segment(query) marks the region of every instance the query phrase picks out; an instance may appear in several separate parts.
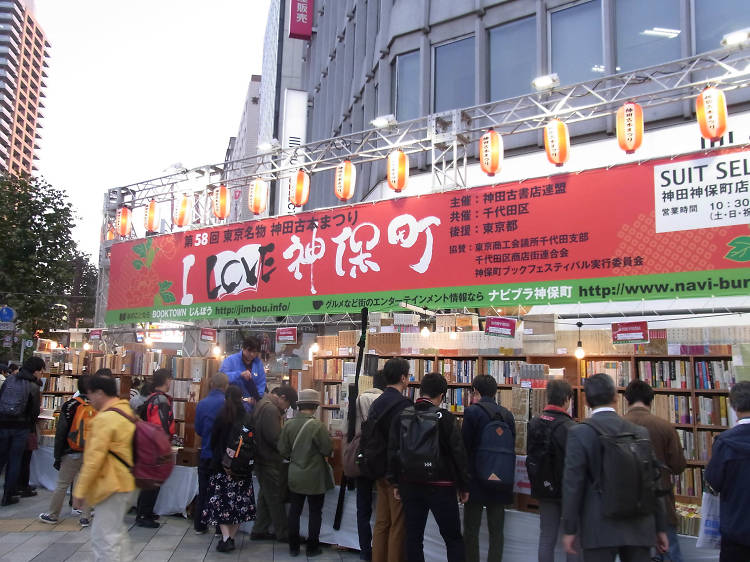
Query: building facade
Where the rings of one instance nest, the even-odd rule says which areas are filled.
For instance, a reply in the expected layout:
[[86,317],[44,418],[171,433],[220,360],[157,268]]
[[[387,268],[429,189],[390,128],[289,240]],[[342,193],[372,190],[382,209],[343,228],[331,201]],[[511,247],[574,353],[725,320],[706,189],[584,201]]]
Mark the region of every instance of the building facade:
[[34,18],[33,3],[16,0],[0,0],[0,170],[14,175],[31,174],[37,169],[35,163],[40,133],[44,93],[50,47],[41,28]]
[[[309,95],[308,140],[315,141],[371,128],[370,120],[392,113],[400,123],[427,115],[532,93],[531,81],[536,77],[556,72],[562,86],[594,80],[718,49],[724,34],[750,26],[750,11],[745,0],[488,0],[315,0],[313,39],[305,43],[303,84]],[[359,167],[354,202],[371,197],[372,190],[385,176],[385,165],[380,162]],[[332,173],[316,173],[312,179],[309,209],[339,204],[333,193]],[[648,116],[649,127],[664,126],[691,118],[692,107],[680,102],[666,105]],[[572,143],[600,138],[612,133],[612,120],[602,119],[571,126]],[[506,150],[509,155],[537,150],[542,137],[537,132],[506,137]],[[749,101],[746,92],[732,92],[728,99],[730,106]]]

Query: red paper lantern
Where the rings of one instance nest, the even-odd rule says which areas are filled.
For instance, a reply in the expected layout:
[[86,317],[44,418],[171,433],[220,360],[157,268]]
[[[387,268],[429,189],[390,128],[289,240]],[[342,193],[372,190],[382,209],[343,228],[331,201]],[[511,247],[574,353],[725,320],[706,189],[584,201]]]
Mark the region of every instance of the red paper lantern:
[[150,232],[154,232],[158,231],[159,227],[159,214],[157,204],[153,198],[149,203],[146,209],[145,214],[144,220],[146,231]]
[[334,189],[336,197],[342,201],[348,201],[354,194],[356,183],[356,169],[352,162],[348,160],[342,162],[336,167],[335,176],[335,184]]
[[551,119],[544,128],[544,140],[545,150],[549,161],[557,166],[561,166],[568,160],[570,143],[567,125],[563,122],[557,119]]
[[479,158],[481,168],[487,175],[492,176],[499,172],[501,167],[504,153],[504,148],[502,135],[491,129],[481,137],[479,143],[479,150],[480,154]]
[[180,202],[175,210],[174,223],[179,227],[184,227],[192,221],[192,203],[190,198],[186,193],[180,201]]
[[717,88],[713,87],[707,87],[700,93],[696,99],[696,115],[701,134],[706,139],[712,141],[718,141],[724,134],[727,127],[727,108],[725,96],[723,92]]
[[618,144],[627,154],[632,154],[639,148],[643,140],[644,122],[642,107],[638,103],[632,102],[627,102],[618,109],[616,120],[616,128]]
[[229,211],[230,205],[228,189],[225,185],[221,184],[218,188],[214,190],[213,197],[213,213],[218,219],[223,220],[229,215]]
[[268,183],[261,179],[255,179],[250,185],[248,193],[248,209],[255,215],[262,214],[267,209],[268,189]]
[[130,235],[131,228],[132,210],[128,207],[125,206],[118,209],[115,222],[115,229],[121,238]]
[[289,197],[291,203],[298,207],[304,206],[308,202],[309,196],[309,191],[310,179],[308,174],[303,169],[299,169],[292,179],[292,182],[290,186]]
[[407,154],[400,150],[394,150],[388,155],[387,162],[387,177],[389,187],[396,192],[401,192],[406,186],[408,182],[409,172],[409,159]]

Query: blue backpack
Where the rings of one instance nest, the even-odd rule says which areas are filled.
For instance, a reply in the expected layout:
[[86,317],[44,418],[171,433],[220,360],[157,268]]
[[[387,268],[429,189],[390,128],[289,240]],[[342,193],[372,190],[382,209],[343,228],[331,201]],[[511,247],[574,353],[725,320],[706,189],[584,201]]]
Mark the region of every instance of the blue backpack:
[[511,493],[514,485],[516,459],[515,450],[515,442],[512,430],[504,420],[499,412],[495,412],[486,404],[480,402],[476,403],[490,416],[490,421],[482,428],[479,444],[476,452],[475,465],[476,478],[483,488],[493,491]]
[[0,415],[7,417],[19,417],[24,416],[28,402],[30,393],[30,383],[28,380],[21,378],[16,375],[11,375],[5,381],[0,392]]

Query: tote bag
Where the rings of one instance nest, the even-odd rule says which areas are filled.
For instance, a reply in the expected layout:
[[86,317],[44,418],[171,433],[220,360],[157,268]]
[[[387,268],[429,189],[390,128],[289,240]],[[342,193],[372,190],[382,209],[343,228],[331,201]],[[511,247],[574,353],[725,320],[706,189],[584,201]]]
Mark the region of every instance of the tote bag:
[[698,538],[696,545],[697,548],[708,548],[719,549],[721,540],[720,529],[720,496],[712,494],[708,492],[703,492],[701,510],[701,519]]

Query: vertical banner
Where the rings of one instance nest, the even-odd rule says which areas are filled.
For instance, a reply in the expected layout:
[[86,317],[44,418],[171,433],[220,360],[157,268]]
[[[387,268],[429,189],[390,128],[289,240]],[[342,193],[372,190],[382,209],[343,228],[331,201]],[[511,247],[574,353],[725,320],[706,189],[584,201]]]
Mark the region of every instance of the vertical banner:
[[290,0],[290,13],[289,38],[308,40],[311,39],[314,8],[314,0]]

